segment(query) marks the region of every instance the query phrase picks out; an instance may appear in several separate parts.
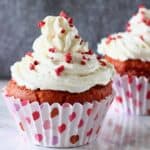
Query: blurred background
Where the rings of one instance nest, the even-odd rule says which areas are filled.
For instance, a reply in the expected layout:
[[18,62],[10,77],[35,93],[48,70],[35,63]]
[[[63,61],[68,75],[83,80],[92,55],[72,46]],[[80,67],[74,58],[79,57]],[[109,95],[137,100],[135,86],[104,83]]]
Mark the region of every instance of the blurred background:
[[73,17],[82,37],[89,42],[90,47],[96,50],[97,44],[101,38],[110,34],[110,33],[117,32],[124,30],[124,27],[128,19],[136,12],[139,5],[143,3],[146,7],[150,8],[150,0],[0,0],[0,78],[9,78],[10,74],[9,69],[11,64],[20,59],[27,51],[32,50],[32,44],[34,40],[40,33],[37,27],[37,22],[43,18],[48,15],[58,15],[61,10],[65,10]]

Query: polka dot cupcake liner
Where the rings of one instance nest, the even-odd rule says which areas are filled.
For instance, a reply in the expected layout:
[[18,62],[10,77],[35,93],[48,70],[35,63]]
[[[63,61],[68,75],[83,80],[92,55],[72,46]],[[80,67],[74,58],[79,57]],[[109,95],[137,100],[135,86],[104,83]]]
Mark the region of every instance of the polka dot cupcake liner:
[[15,119],[18,126],[21,132],[24,135],[35,145],[47,147],[75,147],[83,145],[90,143],[96,139],[100,131],[102,122],[109,107],[112,101],[113,97],[114,96],[110,95],[100,102],[96,101],[92,103],[85,103],[82,105],[78,103],[73,104],[65,103],[62,105],[55,103],[51,105],[47,103],[40,104],[37,102],[28,103],[30,102],[28,100],[24,100],[16,99],[13,97],[4,96],[7,105],[11,113]]
[[116,108],[115,108],[118,112],[123,113],[130,115],[149,115],[150,113],[150,81],[148,81],[148,79],[144,77],[134,77],[136,76],[131,77],[124,75],[125,76],[116,75],[114,78],[113,87],[115,91],[116,95],[115,96],[114,101],[116,101]]

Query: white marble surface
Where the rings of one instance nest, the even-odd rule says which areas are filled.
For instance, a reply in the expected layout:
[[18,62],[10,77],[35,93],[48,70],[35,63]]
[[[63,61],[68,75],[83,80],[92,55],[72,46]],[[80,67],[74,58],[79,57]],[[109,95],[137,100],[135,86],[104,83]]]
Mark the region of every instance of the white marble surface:
[[[113,108],[114,103],[110,109],[106,117],[103,125],[101,131],[101,133],[96,143],[82,147],[71,149],[62,149],[65,150],[149,150],[150,148],[150,117],[146,116],[136,117],[122,116],[115,112]],[[3,100],[1,96],[0,97],[0,150],[46,150],[51,149],[49,150],[53,150],[55,149],[36,147],[37,146],[32,146],[26,141],[24,141],[17,131],[15,124],[5,105]],[[0,90],[6,83],[6,81],[0,81]]]

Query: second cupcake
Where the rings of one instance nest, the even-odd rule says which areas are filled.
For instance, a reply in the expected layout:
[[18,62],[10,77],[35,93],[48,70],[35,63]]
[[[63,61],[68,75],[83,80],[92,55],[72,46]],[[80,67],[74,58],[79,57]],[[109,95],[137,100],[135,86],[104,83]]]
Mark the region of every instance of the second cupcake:
[[150,31],[150,24],[147,23],[150,22],[150,11],[145,8],[140,8],[138,12],[128,23],[127,32],[120,33],[111,35],[107,38],[103,39],[101,43],[98,47],[99,52],[105,55],[105,58],[112,64],[113,64],[116,70],[117,74],[114,80],[114,88],[116,92],[116,100],[121,107],[121,112],[129,114],[149,114],[150,110],[150,54],[150,37],[149,39]]

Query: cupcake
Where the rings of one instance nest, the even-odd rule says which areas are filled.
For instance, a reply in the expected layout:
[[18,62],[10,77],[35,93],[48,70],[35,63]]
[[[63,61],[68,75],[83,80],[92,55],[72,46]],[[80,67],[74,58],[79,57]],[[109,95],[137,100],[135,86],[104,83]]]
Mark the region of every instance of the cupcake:
[[150,22],[150,10],[144,8],[140,8],[137,14],[132,17],[129,21],[126,32],[117,33],[111,35],[106,38],[104,38],[98,46],[98,51],[103,54],[107,61],[114,65],[117,74],[114,79],[114,88],[116,92],[116,99],[121,106],[122,107],[122,111],[128,114],[149,114],[150,110],[150,102],[149,104],[150,96],[150,41],[150,24],[147,22]]
[[10,111],[14,117],[22,132],[33,144],[48,147],[74,147],[83,145],[91,142],[95,140],[100,130],[101,124],[112,100],[113,95],[112,84],[112,79],[114,72],[112,65],[109,64],[104,61],[99,59],[89,48],[87,43],[82,39],[73,23],[73,19],[68,16],[65,12],[61,12],[59,16],[47,16],[44,20],[40,21],[38,25],[41,30],[41,35],[33,42],[33,52],[28,52],[22,59],[11,66],[11,72],[12,78],[5,87],[4,93],[4,97]]

